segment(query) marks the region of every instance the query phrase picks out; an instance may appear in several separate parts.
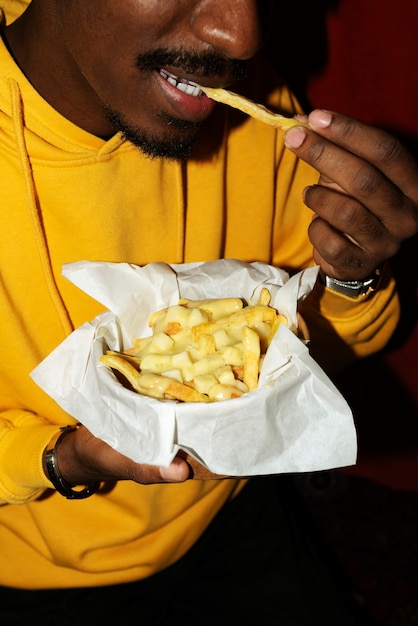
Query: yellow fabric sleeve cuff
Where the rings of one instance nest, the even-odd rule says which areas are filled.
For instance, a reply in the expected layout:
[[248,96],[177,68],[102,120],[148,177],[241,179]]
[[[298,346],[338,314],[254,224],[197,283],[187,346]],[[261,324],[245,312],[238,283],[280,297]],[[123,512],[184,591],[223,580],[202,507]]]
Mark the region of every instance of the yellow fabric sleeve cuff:
[[51,484],[44,472],[42,462],[43,452],[53,436],[59,431],[59,425],[44,425],[9,428],[7,432],[3,431],[0,441],[0,456],[2,463],[0,470],[0,501],[21,504],[36,499],[46,488],[50,488]]

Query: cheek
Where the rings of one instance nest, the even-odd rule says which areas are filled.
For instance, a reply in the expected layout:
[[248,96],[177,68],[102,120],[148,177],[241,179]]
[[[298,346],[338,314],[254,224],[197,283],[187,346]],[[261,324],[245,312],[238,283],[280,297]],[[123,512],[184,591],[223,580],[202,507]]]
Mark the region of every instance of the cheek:
[[60,13],[61,35],[73,74],[69,78],[83,88],[83,92],[97,108],[97,102],[120,114],[133,128],[142,127],[156,133],[161,131],[159,112],[167,106],[152,72],[140,72],[136,66],[137,58],[147,52],[159,47],[169,47],[169,41],[180,37],[179,33],[185,34],[184,7],[190,7],[190,0],[87,0],[57,0]]
[[58,15],[62,38],[65,45],[82,72],[84,67],[98,67],[105,64],[109,65],[115,57],[124,58],[131,39],[132,45],[138,46],[143,36],[140,29],[134,27],[139,20],[138,15],[134,16],[126,7],[130,3],[124,0],[122,9],[118,11],[119,2],[115,0],[65,0],[58,4]]
[[[62,15],[62,19],[66,18],[66,22],[62,24],[62,38],[73,68],[76,81],[80,79],[86,81],[98,96],[107,100],[109,95],[117,96],[118,91],[122,90],[126,91],[128,86],[134,89],[140,78],[136,65],[136,60],[140,50],[141,35],[129,38],[129,34],[125,22],[119,19],[118,25],[108,17],[104,22],[104,16],[90,20],[90,9],[82,7]],[[88,5],[93,0],[89,0],[84,4]],[[111,24],[112,28],[105,26]]]

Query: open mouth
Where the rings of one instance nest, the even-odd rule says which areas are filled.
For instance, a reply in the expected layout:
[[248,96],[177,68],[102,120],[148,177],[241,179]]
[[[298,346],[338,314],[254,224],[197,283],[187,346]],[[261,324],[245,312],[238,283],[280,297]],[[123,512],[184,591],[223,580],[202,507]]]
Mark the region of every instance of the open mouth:
[[197,97],[204,95],[199,85],[196,83],[182,79],[161,68],[159,71],[160,74],[168,83],[187,95]]

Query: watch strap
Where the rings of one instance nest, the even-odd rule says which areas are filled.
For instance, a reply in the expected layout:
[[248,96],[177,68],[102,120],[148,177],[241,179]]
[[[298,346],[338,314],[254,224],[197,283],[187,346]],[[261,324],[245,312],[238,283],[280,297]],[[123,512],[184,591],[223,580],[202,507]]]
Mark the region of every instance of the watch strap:
[[61,428],[59,432],[54,435],[45,450],[43,458],[44,467],[44,471],[58,493],[69,499],[85,499],[97,492],[100,486],[100,482],[93,482],[79,490],[74,489],[64,478],[59,471],[57,460],[57,451],[60,444],[63,439],[67,434],[76,430],[80,427],[80,423],[75,425],[68,425]]
[[380,281],[381,273],[381,269],[379,268],[369,277],[363,280],[344,281],[330,277],[321,271],[319,273],[320,281],[328,288],[336,292],[352,298],[355,298],[361,295],[368,295],[377,289]]

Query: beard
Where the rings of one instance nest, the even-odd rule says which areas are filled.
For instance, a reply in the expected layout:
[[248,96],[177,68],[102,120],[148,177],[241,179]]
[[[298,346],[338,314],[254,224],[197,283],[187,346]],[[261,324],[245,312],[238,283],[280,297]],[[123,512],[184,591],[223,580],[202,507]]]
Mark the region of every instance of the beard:
[[167,125],[175,129],[182,131],[182,137],[161,138],[151,135],[143,130],[130,127],[119,113],[107,107],[107,117],[115,130],[121,134],[123,138],[130,142],[137,147],[147,156],[151,158],[162,158],[168,160],[185,160],[189,157],[196,142],[200,123],[193,123],[167,116],[164,116]]
[[[165,137],[154,136],[140,128],[132,128],[117,111],[106,108],[107,116],[115,131],[120,133],[127,140],[140,149],[143,153],[152,158],[163,158],[169,160],[184,160],[188,158],[197,140],[198,131],[202,123],[194,123],[169,116],[163,113],[160,114],[161,120],[166,123],[167,132]],[[244,78],[247,72],[247,62],[225,58],[213,52],[207,52],[196,54],[180,51],[175,52],[164,49],[157,49],[139,56],[136,60],[137,69],[145,73],[151,73],[167,66],[181,67],[184,72],[191,74],[197,73],[202,77],[220,77],[223,82],[227,83]],[[169,129],[174,131],[170,137]]]

